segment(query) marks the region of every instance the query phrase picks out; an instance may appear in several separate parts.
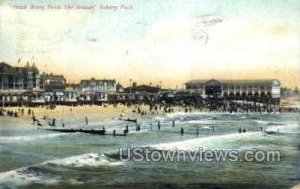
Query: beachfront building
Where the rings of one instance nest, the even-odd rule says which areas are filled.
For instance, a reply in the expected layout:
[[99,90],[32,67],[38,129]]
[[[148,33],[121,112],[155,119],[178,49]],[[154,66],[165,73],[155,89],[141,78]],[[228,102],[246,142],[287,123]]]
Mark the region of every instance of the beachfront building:
[[192,93],[200,94],[204,98],[221,98],[235,100],[244,100],[271,103],[279,104],[280,100],[280,82],[274,79],[272,80],[218,80],[212,79],[210,80],[191,80],[185,84],[187,90]]
[[74,84],[67,84],[69,85],[65,88],[64,93],[64,102],[69,103],[76,103],[79,97],[78,90],[77,92],[78,85]]
[[148,103],[151,102],[155,101],[158,97],[160,91],[160,87],[158,87],[147,85],[137,85],[135,81],[131,87],[129,87],[125,88],[124,91],[125,98],[127,101],[146,102]]
[[51,74],[42,73],[40,76],[40,88],[44,90],[44,91],[51,92],[61,92],[65,90],[66,84],[66,80],[63,75],[56,75],[51,73]]
[[42,95],[45,101],[46,102],[50,102],[54,101],[57,102],[61,102],[65,100],[65,96],[64,92],[66,87],[66,80],[63,75],[50,74],[42,73],[40,76],[40,87],[43,91]]
[[35,64],[29,65],[29,62],[27,62],[26,66],[22,67],[14,67],[4,62],[0,62],[0,93],[8,93],[12,94],[13,93],[17,93],[19,94],[23,92],[34,90],[39,88],[39,71],[36,67]]
[[107,102],[108,100],[108,94],[111,93],[115,93],[117,89],[117,84],[115,80],[111,80],[107,79],[100,80],[92,78],[93,79],[87,80],[81,80],[81,81],[78,87],[78,90],[82,98],[83,95],[85,101],[102,102]]

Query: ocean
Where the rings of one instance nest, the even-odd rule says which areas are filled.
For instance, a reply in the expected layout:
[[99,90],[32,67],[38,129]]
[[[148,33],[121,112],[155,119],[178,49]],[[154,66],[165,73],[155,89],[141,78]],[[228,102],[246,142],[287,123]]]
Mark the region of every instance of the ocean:
[[[142,117],[138,117],[138,124],[142,130],[136,132],[136,123],[127,122],[119,120],[114,117],[104,115],[95,110],[82,112],[73,110],[59,108],[58,110],[48,110],[42,113],[48,116],[56,115],[57,127],[61,128],[61,123],[65,123],[65,128],[101,129],[105,127],[108,134],[114,130],[121,134],[125,128],[129,126],[129,132],[127,136],[96,135],[81,133],[63,133],[44,130],[47,121],[41,122],[45,125],[41,127],[33,126],[29,115],[18,118],[0,117],[0,188],[137,188],[291,188],[300,182],[300,115],[295,113],[232,113],[214,113],[193,111],[188,113],[179,112],[162,115],[154,115]],[[122,161],[119,156],[119,148],[138,147],[161,151],[173,150],[195,151],[201,148],[205,150],[234,150],[239,152],[264,150],[281,150],[280,162],[255,162],[177,161]],[[239,133],[239,128],[246,129],[246,133]],[[261,128],[266,131],[273,134],[261,133]],[[85,123],[85,115],[89,120],[88,126]],[[50,111],[63,112],[54,114]],[[180,134],[182,127],[185,134]],[[175,119],[175,127],[171,126]],[[161,126],[158,131],[158,121]]]

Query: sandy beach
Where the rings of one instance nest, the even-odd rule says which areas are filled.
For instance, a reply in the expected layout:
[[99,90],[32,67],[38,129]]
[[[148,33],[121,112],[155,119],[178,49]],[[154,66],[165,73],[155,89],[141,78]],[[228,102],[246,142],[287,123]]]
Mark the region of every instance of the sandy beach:
[[[17,119],[24,120],[24,125],[32,126],[32,117],[34,116],[42,125],[47,127],[54,118],[56,122],[56,126],[61,127],[63,124],[67,127],[84,127],[93,128],[93,126],[101,125],[102,122],[116,121],[121,117],[125,119],[129,118],[132,119],[137,119],[140,124],[144,120],[149,120],[154,119],[159,116],[165,116],[166,114],[162,107],[155,110],[150,111],[150,106],[144,104],[140,105],[124,106],[123,104],[119,104],[115,106],[111,104],[105,104],[101,106],[97,105],[69,106],[59,105],[52,109],[46,106],[34,107],[5,107],[5,110],[9,111],[18,112],[19,117]],[[286,98],[282,99],[281,106],[284,107],[299,107],[300,103],[300,98]],[[178,112],[185,112],[185,107],[179,106],[171,106],[173,113]],[[5,117],[2,119],[8,119],[13,121],[3,121],[12,126],[18,126],[18,124],[14,124],[14,119]],[[199,112],[200,110],[193,107],[188,108],[193,112]],[[138,108],[141,112],[145,112],[145,114],[138,113]],[[22,108],[24,111],[23,115],[21,112]],[[30,114],[29,115],[28,110],[31,110]],[[88,124],[85,124],[87,120]]]
[[[50,109],[46,107],[6,107],[5,110],[10,111],[18,112],[19,118],[10,118],[8,117],[4,118],[10,120],[19,119],[24,120],[24,124],[29,126],[33,126],[32,116],[33,118],[33,114],[38,121],[45,127],[49,127],[48,124],[50,122],[55,118],[57,127],[61,127],[63,123],[67,127],[77,127],[92,128],[99,125],[108,126],[102,124],[103,122],[116,121],[122,116],[124,118],[137,119],[138,123],[144,122],[142,121],[152,119],[158,116],[165,116],[163,109],[155,111],[149,112],[149,105],[135,105],[131,106],[117,105],[118,106],[109,105],[99,106],[95,105],[73,106],[65,106],[59,105],[54,109]],[[177,106],[171,108],[176,112],[183,112],[185,108]],[[137,112],[138,107],[142,111],[146,111],[146,115],[142,115]],[[7,123],[12,122],[8,124],[12,126],[18,127],[18,124],[13,124],[13,121],[3,121]],[[21,111],[24,108],[24,113],[22,116]],[[88,124],[86,124],[86,117],[88,121]],[[28,114],[28,110],[32,111]],[[24,127],[24,125],[21,126]]]

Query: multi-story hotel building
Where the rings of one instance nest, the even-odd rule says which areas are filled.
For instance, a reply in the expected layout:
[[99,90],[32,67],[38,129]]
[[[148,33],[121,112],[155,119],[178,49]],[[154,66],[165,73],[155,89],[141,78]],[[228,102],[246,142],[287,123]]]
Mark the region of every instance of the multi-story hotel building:
[[40,88],[44,89],[46,91],[60,91],[60,92],[65,90],[66,84],[66,80],[63,75],[46,74],[44,73],[40,75]]
[[6,63],[2,62],[0,64],[0,93],[21,93],[26,91],[30,91],[34,89],[38,89],[39,87],[39,71],[35,65],[30,66],[28,62],[27,62],[26,66],[22,67],[14,67]]
[[89,80],[82,80],[79,85],[78,88],[78,92],[79,90],[80,94],[85,96],[85,100],[91,101],[95,100],[96,101],[104,102],[108,101],[108,93],[112,92],[112,93],[116,92],[116,90],[117,84],[115,80],[108,80],[106,79],[102,80],[98,80],[93,78]]
[[212,79],[210,80],[191,80],[185,84],[186,88],[189,92],[196,93],[200,94],[203,98],[223,98],[235,100],[245,100],[272,103],[278,104],[280,101],[280,82],[277,80],[218,80]]

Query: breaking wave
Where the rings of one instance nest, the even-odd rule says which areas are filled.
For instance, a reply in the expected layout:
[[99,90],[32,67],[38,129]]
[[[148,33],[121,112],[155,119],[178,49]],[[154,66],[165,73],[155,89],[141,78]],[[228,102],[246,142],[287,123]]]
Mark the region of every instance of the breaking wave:
[[23,167],[18,169],[0,173],[0,188],[3,187],[5,188],[8,187],[14,188],[18,186],[22,186],[34,183],[38,183],[51,185],[52,184],[56,184],[62,181],[62,178],[57,174],[53,175],[53,169],[56,173],[63,169],[82,168],[106,166],[116,166],[121,165],[124,163],[116,159],[111,158],[104,154],[89,153],[84,155],[73,156],[61,159],[47,161],[40,164]]
[[54,133],[56,134],[51,134],[35,135],[19,136],[0,136],[0,142],[24,142],[36,140],[41,139],[52,137],[56,137],[70,134],[75,134],[73,133]]
[[275,125],[269,126],[266,130],[266,131],[271,132],[277,132],[284,133],[289,134],[287,133],[295,134],[299,133],[299,129],[298,128],[300,127],[299,124],[290,124],[286,125]]
[[45,163],[48,164],[49,166],[49,164],[53,165],[53,164],[62,166],[67,167],[97,167],[102,165],[113,166],[120,165],[123,163],[122,162],[114,160],[103,154],[87,153],[89,154],[85,154],[77,156],[73,156],[66,158],[57,160],[53,160]]
[[160,150],[198,150],[199,148],[200,147],[204,149],[232,149],[234,145],[238,145],[242,141],[256,139],[254,138],[262,137],[262,133],[260,132],[249,132],[247,133],[238,133],[222,135],[215,136],[211,136],[180,141],[165,143],[151,145],[150,147]]
[[193,120],[187,121],[187,123],[194,124],[213,124],[214,122],[215,121],[209,119],[207,120]]

